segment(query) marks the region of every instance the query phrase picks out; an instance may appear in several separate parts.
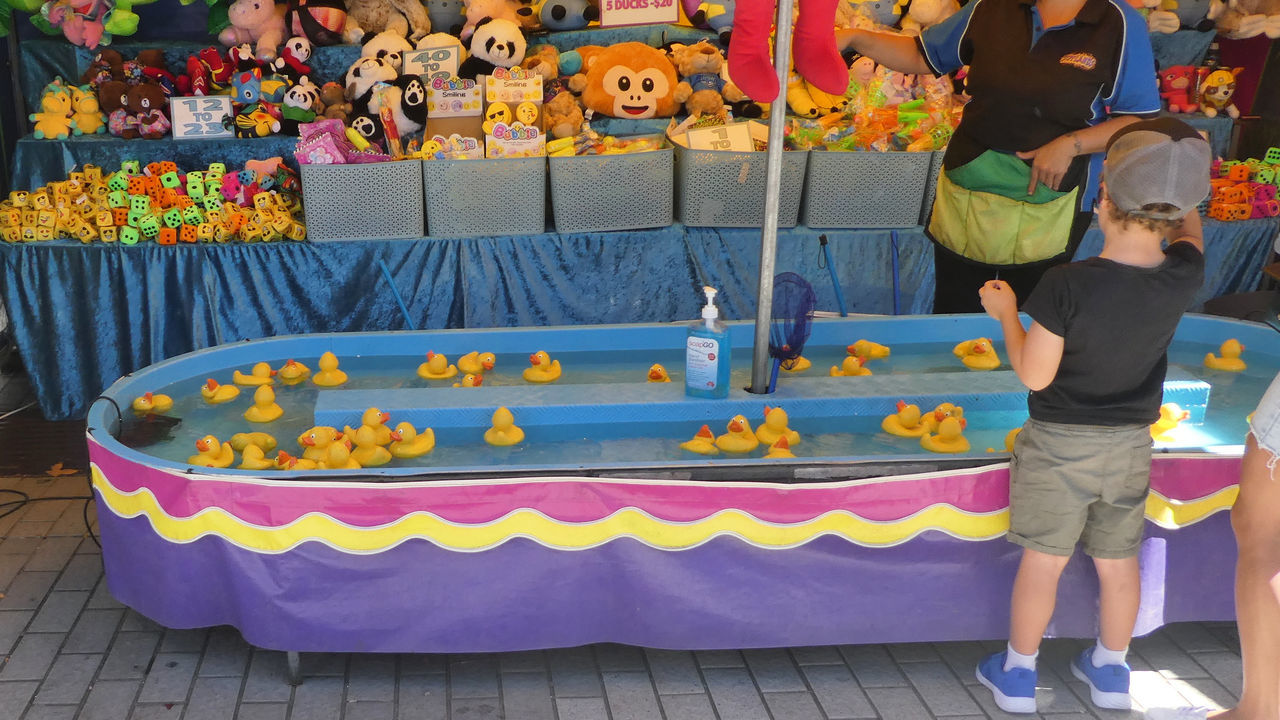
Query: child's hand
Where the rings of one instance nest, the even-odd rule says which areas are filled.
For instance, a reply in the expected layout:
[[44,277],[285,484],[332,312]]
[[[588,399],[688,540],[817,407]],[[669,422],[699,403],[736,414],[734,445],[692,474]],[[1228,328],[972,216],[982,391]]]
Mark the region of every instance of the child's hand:
[[997,280],[992,280],[986,282],[979,291],[982,306],[990,316],[998,321],[1002,321],[1007,317],[1016,315],[1017,310],[1016,303],[1016,296],[1008,284]]

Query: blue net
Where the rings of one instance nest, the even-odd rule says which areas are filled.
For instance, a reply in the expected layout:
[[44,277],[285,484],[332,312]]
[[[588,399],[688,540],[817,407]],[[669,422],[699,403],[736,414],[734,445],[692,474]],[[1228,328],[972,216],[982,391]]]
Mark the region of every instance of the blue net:
[[771,393],[775,387],[778,370],[781,364],[799,357],[811,331],[812,316],[816,303],[816,296],[810,284],[797,274],[788,272],[777,275],[774,281],[772,316],[770,331],[769,353],[775,360],[769,387]]

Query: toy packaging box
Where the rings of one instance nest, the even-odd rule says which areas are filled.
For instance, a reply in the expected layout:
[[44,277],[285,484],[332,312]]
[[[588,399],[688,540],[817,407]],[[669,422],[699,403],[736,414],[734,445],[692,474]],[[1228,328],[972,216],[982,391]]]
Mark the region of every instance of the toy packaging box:
[[538,157],[546,155],[546,139],[542,129],[542,113],[543,89],[541,76],[520,68],[508,69],[498,68],[493,74],[485,77],[485,109],[483,119],[486,158]]
[[453,78],[449,79],[435,78],[427,87],[428,116],[424,136],[428,142],[433,142],[441,146],[435,150],[443,157],[451,159],[477,159],[485,156],[485,137],[482,116],[484,110],[482,89],[474,80]]

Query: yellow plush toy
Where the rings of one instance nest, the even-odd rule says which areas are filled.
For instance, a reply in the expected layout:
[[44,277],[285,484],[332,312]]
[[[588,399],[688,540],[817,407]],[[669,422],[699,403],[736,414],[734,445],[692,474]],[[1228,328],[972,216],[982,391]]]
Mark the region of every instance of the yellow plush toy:
[[38,139],[65,139],[71,134],[73,101],[71,92],[59,78],[45,87],[41,102],[41,112],[29,114],[29,120],[35,123],[34,136]]
[[101,134],[106,132],[106,117],[101,111],[96,93],[89,85],[71,87],[72,105],[72,130],[75,135],[86,135]]

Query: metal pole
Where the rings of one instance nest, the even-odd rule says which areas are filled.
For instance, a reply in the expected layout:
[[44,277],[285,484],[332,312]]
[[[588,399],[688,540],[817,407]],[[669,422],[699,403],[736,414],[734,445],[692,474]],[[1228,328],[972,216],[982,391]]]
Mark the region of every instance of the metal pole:
[[767,157],[766,192],[761,247],[759,287],[752,372],[751,393],[767,394],[770,374],[768,348],[772,311],[772,298],[776,256],[778,215],[781,191],[781,181],[786,110],[785,96],[791,61],[792,20],[794,0],[778,0],[774,54],[775,68],[779,82],[779,95],[771,103]]

